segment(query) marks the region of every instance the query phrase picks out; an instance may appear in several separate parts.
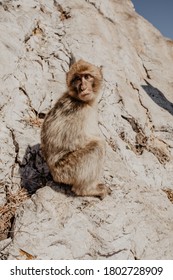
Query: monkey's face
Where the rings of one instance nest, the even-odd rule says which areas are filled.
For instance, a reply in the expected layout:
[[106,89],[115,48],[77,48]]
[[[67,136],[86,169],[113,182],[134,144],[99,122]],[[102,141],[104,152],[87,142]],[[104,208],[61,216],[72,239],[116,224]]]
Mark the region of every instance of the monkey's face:
[[68,72],[66,77],[67,85],[69,89],[69,95],[70,95],[75,98],[84,102],[92,103],[95,99],[98,94],[101,85],[102,79],[102,75],[101,68],[98,67],[83,60],[79,60],[71,66],[69,72]]
[[81,100],[85,102],[93,100],[94,96],[93,88],[94,82],[94,77],[93,77],[88,73],[82,73],[75,75],[75,76],[71,82],[71,89],[72,87],[74,97]]

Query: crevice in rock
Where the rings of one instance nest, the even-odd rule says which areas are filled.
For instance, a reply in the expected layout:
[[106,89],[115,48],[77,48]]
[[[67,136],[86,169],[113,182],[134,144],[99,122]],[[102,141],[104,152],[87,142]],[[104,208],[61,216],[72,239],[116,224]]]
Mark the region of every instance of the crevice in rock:
[[145,66],[143,62],[142,65],[145,71],[146,75],[148,79],[151,79],[151,75],[150,77],[149,73],[151,71],[153,70],[148,70]]
[[[57,59],[61,60],[62,62],[61,66],[63,71],[66,73],[67,71],[67,69],[64,69],[63,62],[68,64],[70,69],[70,67],[76,60],[75,56],[74,55],[71,50],[70,46],[68,45],[67,41],[63,42],[64,37],[66,34],[65,28],[63,26],[63,33],[60,37],[59,39],[59,43],[62,44],[62,48],[59,49],[59,51],[63,53],[68,59],[69,60],[68,63],[65,59],[61,59],[58,54],[52,53],[53,56]],[[54,33],[57,35],[58,35],[58,33]]]
[[56,0],[54,0],[54,5],[57,9],[59,13],[60,11],[60,20],[63,21],[68,19],[71,18],[70,11],[71,10],[65,10],[59,3],[58,4]]
[[161,189],[166,193],[168,199],[169,199],[172,204],[173,204],[173,190],[169,188],[165,189]]
[[131,125],[132,129],[136,134],[135,139],[135,143],[131,143],[127,138],[124,132],[121,132],[119,135],[122,140],[128,144],[128,146],[135,154],[142,155],[145,149],[146,150],[152,153],[158,160],[160,163],[164,165],[165,163],[170,161],[169,150],[169,146],[163,141],[159,139],[152,134],[148,137],[145,134],[145,132],[135,119],[132,117],[126,117],[122,115],[120,116],[124,119]]
[[141,61],[141,63],[146,74],[147,79],[151,79],[151,77],[149,73],[149,72],[153,71],[151,69],[147,69],[144,63],[142,58],[141,57],[139,53],[137,53],[137,54]]
[[124,249],[116,250],[118,251],[109,252],[104,254],[104,253],[97,252],[98,255],[102,257],[108,258],[118,254],[124,251],[128,251],[127,250],[125,247]]
[[168,149],[167,151],[165,151],[167,147],[165,145],[165,149],[163,149],[158,147],[152,146],[154,145],[149,145],[147,148],[148,151],[154,154],[154,156],[156,156],[160,163],[164,165],[168,162],[170,161],[170,157]]
[[9,230],[8,228],[7,238],[11,238],[9,237],[13,238],[13,228],[15,220],[15,212],[10,219],[9,224]]
[[101,10],[99,7],[97,7],[96,3],[92,2],[88,1],[90,0],[85,0],[86,3],[88,3],[94,7],[98,12],[98,13],[110,22],[114,24],[116,23],[111,19],[111,18],[106,16]]
[[67,43],[66,41],[67,47],[65,44],[62,40],[61,38],[60,41],[61,45],[62,43],[63,49],[60,50],[68,57],[69,61],[69,69],[70,67],[76,60],[74,55],[70,49],[70,47]]
[[110,139],[107,140],[108,145],[109,145],[114,152],[116,152],[118,147],[117,146],[116,142],[115,141],[111,136]]
[[122,105],[124,108],[124,103],[122,95],[120,93],[119,86],[118,88],[118,83],[116,83],[116,92],[118,93],[119,97],[119,99],[117,103],[119,104],[123,104]]
[[32,36],[41,35],[45,34],[44,33],[43,30],[40,26],[39,24],[40,24],[38,20],[35,26],[32,30],[31,33],[26,35],[24,41],[25,44],[30,40]]
[[18,160],[19,148],[19,144],[16,140],[15,134],[13,129],[10,129],[12,137],[14,148],[15,146],[15,152],[16,154],[15,159],[15,163],[16,163],[20,162]]
[[[34,126],[36,126],[40,127],[42,123],[42,121],[44,118],[46,114],[42,112],[38,112],[32,105],[32,104],[31,100],[29,96],[24,88],[20,86],[19,89],[27,98],[29,107],[31,111],[34,115],[34,117],[29,116],[31,117],[27,120],[25,121],[28,123]],[[42,102],[40,105],[41,107]],[[44,100],[43,98],[43,100],[42,103]]]
[[137,256],[136,252],[134,252],[131,248],[130,252],[132,253],[134,260],[140,260]]
[[137,122],[133,117],[128,117],[121,115],[121,117],[127,121],[128,121],[132,128],[134,132],[139,133],[141,130],[141,128]]
[[17,163],[20,167],[20,165],[21,163],[19,159],[18,160],[19,152],[19,144],[16,139],[15,133],[13,129],[9,127],[7,127],[9,130],[11,134],[12,140],[14,147],[15,154],[14,163],[12,164],[11,171],[11,177],[13,180],[14,174],[14,170],[16,166]]
[[19,89],[27,98],[28,102],[28,104],[32,112],[36,115],[38,115],[38,113],[34,108],[32,105],[32,104],[31,100],[29,96],[24,88],[20,86]]
[[[148,141],[146,141],[146,143],[145,147],[147,151],[153,153],[155,157],[159,160],[160,163],[164,165],[165,163],[170,161],[169,150],[169,146],[162,140],[154,136],[154,131],[155,127],[154,126],[150,115],[149,110],[143,103],[140,94],[139,90],[131,81],[130,84],[134,90],[136,90],[138,94],[139,101],[141,106],[145,109],[147,117],[148,120],[147,125],[150,129],[151,133],[149,137],[148,136]],[[142,133],[145,137],[145,133],[143,129]],[[148,82],[145,79],[146,83]]]
[[135,90],[136,90],[138,94],[138,98],[141,106],[145,109],[148,120],[148,124],[152,132],[153,132],[154,127],[153,124],[149,111],[149,109],[143,104],[140,94],[139,90],[131,81],[130,83],[131,87]]
[[142,128],[138,123],[133,117],[126,117],[122,115],[120,116],[127,121],[131,126],[133,131],[136,133],[135,140],[135,144],[132,144],[126,137],[124,132],[121,132],[119,136],[121,136],[119,137],[129,145],[126,147],[130,147],[131,150],[135,153],[139,155],[141,155],[146,147],[148,139],[145,135],[145,134]]
[[116,152],[118,148],[118,146],[114,138],[110,136],[111,134],[110,130],[109,132],[108,129],[103,123],[99,121],[98,123],[101,131],[105,138],[106,142],[114,152]]

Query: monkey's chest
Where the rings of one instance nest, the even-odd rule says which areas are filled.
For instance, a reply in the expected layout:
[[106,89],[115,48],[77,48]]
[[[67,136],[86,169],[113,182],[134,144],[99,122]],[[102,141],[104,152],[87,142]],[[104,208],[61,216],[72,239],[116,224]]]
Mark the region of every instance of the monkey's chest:
[[90,137],[91,136],[99,136],[99,130],[98,125],[97,114],[94,110],[90,110],[89,112],[88,110],[87,119],[86,117],[83,125],[83,128],[86,135]]

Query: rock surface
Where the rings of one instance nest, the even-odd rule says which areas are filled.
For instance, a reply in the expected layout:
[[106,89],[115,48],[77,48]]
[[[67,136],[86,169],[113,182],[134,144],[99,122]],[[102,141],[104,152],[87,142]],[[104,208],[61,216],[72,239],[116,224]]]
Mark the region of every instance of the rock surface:
[[[150,23],[136,13],[130,0],[117,1],[87,0],[29,0],[5,0],[0,2],[0,61],[0,89],[1,93],[0,108],[1,123],[0,198],[0,206],[4,207],[8,202],[6,192],[17,193],[24,186],[32,196],[18,207],[6,240],[0,242],[1,253],[11,259],[155,259],[173,259],[173,251],[173,146],[173,41],[163,37]],[[45,114],[66,89],[65,75],[73,58],[86,60],[103,68],[104,83],[99,104],[99,127],[107,142],[107,153],[103,176],[104,180],[112,188],[112,194],[101,201],[95,198],[73,196],[68,188],[56,185],[52,180],[46,165],[41,156],[39,148],[40,138],[40,127]]]

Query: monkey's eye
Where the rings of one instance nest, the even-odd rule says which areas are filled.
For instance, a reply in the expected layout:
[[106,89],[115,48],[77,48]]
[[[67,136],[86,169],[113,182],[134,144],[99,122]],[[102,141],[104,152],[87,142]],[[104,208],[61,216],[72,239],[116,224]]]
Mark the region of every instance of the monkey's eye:
[[86,80],[90,79],[91,77],[91,75],[89,74],[85,74],[84,77]]
[[79,81],[80,80],[80,76],[76,76],[75,79],[75,81]]
[[80,81],[81,80],[80,76],[75,76],[71,83],[73,85],[75,85],[75,83]]

